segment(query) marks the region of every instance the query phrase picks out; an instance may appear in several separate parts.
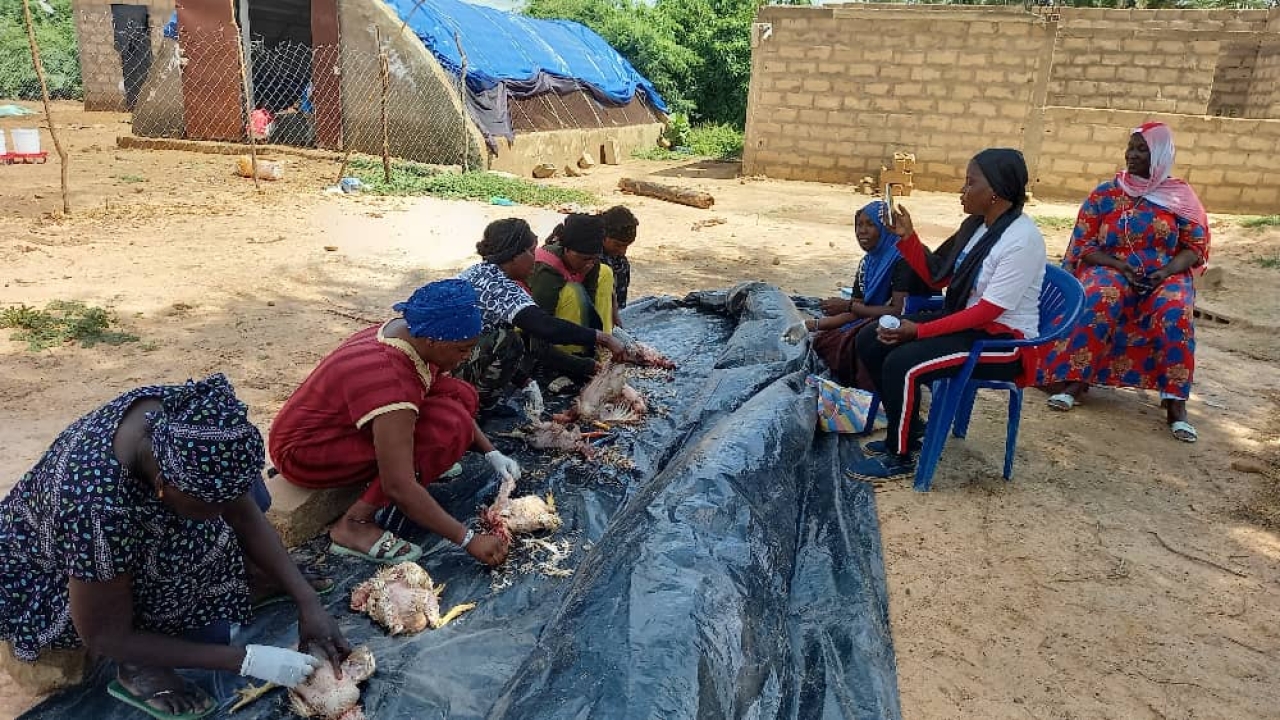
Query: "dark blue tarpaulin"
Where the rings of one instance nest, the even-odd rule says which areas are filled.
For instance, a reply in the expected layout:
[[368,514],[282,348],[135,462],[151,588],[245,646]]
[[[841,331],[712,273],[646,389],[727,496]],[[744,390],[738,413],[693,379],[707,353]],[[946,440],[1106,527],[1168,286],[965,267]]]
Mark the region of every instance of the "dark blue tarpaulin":
[[387,0],[389,4],[417,35],[443,66],[456,75],[460,74],[461,58],[454,34],[460,36],[467,59],[467,86],[474,93],[483,93],[506,81],[529,82],[544,74],[590,85],[599,94],[619,105],[631,103],[638,89],[644,92],[653,107],[665,113],[667,106],[652,84],[602,38],[581,24],[560,20],[542,20],[453,0]]
[[[775,287],[750,283],[725,291],[635,301],[624,310],[626,327],[680,364],[670,378],[635,378],[653,411],[641,427],[619,430],[613,448],[633,463],[630,468],[537,452],[501,434],[521,421],[515,417],[488,418],[484,429],[526,470],[518,494],[552,492],[565,526],[547,539],[567,543],[566,578],[518,569],[531,558],[529,547],[515,547],[505,570],[488,571],[451,543],[386,516],[388,528],[428,549],[420,562],[445,589],[442,606],[475,601],[477,607],[449,626],[415,635],[391,637],[348,608],[351,589],[375,571],[370,563],[326,555],[323,537],[294,553],[300,563],[334,578],[339,586],[326,600],[349,641],[371,646],[379,667],[362,692],[367,717],[378,720],[901,720],[874,493],[871,485],[848,480],[840,469],[858,454],[856,438],[814,432],[814,395],[803,380],[815,367],[804,346],[787,344],[781,334],[802,317],[792,300]],[[141,712],[111,698],[104,689],[116,670],[103,663],[89,682],[48,699],[22,720],[147,720]],[[497,480],[483,458],[471,453],[459,478],[429,486],[445,511],[467,521],[497,493]],[[236,635],[235,643],[296,644],[296,609],[287,604],[266,608]],[[221,702],[212,720],[226,718],[232,689],[248,682],[231,674],[190,674]],[[231,720],[291,718],[283,692],[276,692],[232,716]],[[570,398],[547,394],[555,410]]]

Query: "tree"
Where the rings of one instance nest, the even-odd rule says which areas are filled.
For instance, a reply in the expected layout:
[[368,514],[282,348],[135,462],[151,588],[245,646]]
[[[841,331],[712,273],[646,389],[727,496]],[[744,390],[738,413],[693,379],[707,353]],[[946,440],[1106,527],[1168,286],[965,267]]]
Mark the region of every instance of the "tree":
[[[49,0],[45,4],[32,1],[33,22],[51,96],[55,98],[79,98],[82,94],[78,50],[71,4],[71,0]],[[40,87],[33,68],[23,16],[21,0],[0,0],[0,98],[37,99],[41,97]]]

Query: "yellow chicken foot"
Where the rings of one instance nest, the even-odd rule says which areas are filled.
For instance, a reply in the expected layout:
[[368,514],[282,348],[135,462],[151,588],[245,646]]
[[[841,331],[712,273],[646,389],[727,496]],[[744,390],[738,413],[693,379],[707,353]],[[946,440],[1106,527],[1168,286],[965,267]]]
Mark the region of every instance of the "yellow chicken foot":
[[269,692],[281,686],[274,683],[267,682],[259,686],[249,686],[238,690],[234,693],[241,698],[229,708],[228,713],[233,713],[258,700]]
[[476,607],[476,603],[463,603],[453,607],[444,614],[440,619],[437,629]]

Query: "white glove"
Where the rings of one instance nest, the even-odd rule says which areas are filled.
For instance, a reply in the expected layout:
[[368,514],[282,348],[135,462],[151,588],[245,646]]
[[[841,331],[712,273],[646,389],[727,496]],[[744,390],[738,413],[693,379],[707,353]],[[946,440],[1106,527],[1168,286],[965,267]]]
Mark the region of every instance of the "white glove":
[[286,687],[293,688],[311,676],[323,662],[311,655],[280,647],[257,645],[248,645],[245,649],[245,655],[240,671],[241,676],[252,677]]
[[809,332],[804,321],[793,325],[787,328],[782,335],[782,339],[787,342],[794,345],[799,343],[808,336]]
[[515,460],[504,455],[500,451],[494,450],[485,454],[485,458],[490,464],[499,476],[510,479],[517,482],[521,476],[521,468]]
[[635,339],[626,331],[620,327],[614,327],[611,333],[615,339],[616,339],[630,352],[636,343]]
[[546,409],[540,387],[536,381],[531,380],[522,390],[525,400],[526,408],[528,413],[533,416],[538,416]]

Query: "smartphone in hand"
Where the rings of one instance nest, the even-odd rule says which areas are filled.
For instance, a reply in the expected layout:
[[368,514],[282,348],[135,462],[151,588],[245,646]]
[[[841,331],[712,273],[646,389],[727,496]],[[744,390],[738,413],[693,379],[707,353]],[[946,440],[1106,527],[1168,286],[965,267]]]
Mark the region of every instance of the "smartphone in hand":
[[887,227],[894,227],[894,215],[895,207],[891,184],[885,184],[883,188],[882,199],[883,197],[884,207],[882,215],[882,223]]

